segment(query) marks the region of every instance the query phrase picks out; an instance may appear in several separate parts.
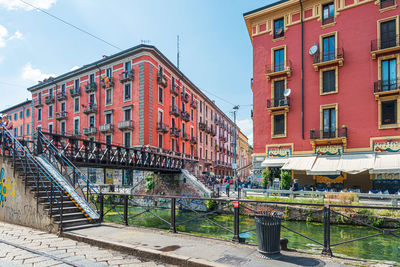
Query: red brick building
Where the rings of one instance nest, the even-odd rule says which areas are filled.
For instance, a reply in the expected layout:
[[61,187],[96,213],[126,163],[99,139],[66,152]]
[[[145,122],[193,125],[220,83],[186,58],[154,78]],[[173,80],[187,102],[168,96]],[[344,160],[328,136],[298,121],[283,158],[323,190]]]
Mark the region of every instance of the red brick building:
[[199,163],[194,166],[196,174],[207,171],[227,175],[232,173],[233,144],[231,144],[233,133],[233,122],[154,46],[139,45],[57,77],[51,78],[29,88],[32,93],[34,108],[34,127],[51,132],[57,132],[130,147],[147,145],[180,153],[186,157],[198,159]]
[[300,185],[313,185],[324,186],[331,184],[338,188],[342,187],[360,189],[365,192],[373,187],[384,190],[393,188],[400,189],[400,152],[400,82],[399,1],[393,0],[372,1],[368,0],[337,0],[331,1],[309,0],[284,0],[243,14],[253,47],[253,74],[252,85],[254,104],[253,118],[254,126],[254,153],[253,157],[256,173],[265,167],[290,170],[295,177],[299,178]]
[[25,101],[18,104],[0,111],[0,114],[3,116],[7,114],[10,120],[13,124],[13,134],[20,139],[24,139],[28,141],[32,139],[32,135],[34,127],[33,123],[32,114],[33,108],[31,99]]

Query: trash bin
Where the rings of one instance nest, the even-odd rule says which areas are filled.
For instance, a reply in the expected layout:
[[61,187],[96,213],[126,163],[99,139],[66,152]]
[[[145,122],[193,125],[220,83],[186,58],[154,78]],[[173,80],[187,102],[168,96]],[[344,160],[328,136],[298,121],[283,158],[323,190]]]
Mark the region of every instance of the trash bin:
[[256,228],[257,235],[258,241],[258,250],[262,255],[267,256],[280,255],[280,238],[281,222],[283,214],[282,212],[270,211],[262,211],[260,212],[255,212]]

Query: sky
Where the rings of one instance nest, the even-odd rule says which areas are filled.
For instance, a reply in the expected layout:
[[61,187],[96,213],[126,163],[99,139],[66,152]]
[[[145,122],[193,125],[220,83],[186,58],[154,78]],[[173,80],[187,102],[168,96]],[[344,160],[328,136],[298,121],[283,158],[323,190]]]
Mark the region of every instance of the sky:
[[144,42],[155,46],[174,63],[177,64],[177,34],[180,39],[180,70],[227,114],[232,118],[233,105],[240,105],[237,115],[238,125],[252,144],[252,121],[250,117],[252,106],[252,94],[250,86],[250,80],[252,76],[252,46],[243,17],[243,13],[271,3],[272,1],[251,0],[154,0],[148,1],[126,0],[0,0],[0,110],[32,98],[27,88],[50,76],[57,76],[76,68],[100,59],[105,55],[110,55],[120,51],[116,48],[96,39],[29,6],[24,1],[42,9],[122,49],[126,49]]

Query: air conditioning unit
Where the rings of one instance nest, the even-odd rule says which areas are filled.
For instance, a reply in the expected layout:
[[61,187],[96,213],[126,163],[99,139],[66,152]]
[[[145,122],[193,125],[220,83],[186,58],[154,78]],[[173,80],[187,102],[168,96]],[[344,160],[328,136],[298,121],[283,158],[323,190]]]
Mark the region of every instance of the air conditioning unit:
[[286,68],[288,71],[292,69],[290,68],[292,67],[288,66]]
[[288,100],[286,99],[281,99],[279,102],[279,106],[287,106],[288,104]]

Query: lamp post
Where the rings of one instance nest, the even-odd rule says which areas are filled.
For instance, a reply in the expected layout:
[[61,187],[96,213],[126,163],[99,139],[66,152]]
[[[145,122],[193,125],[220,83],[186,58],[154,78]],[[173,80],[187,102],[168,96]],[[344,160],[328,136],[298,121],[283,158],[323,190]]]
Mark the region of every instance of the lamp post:
[[239,106],[237,105],[233,107],[234,111],[233,110],[234,118],[234,165],[233,163],[234,175],[235,184],[237,191],[237,206],[234,210],[234,232],[233,241],[237,242],[241,242],[245,241],[243,239],[239,237],[239,190],[237,178],[236,153],[237,136],[236,117],[236,113],[239,108]]

